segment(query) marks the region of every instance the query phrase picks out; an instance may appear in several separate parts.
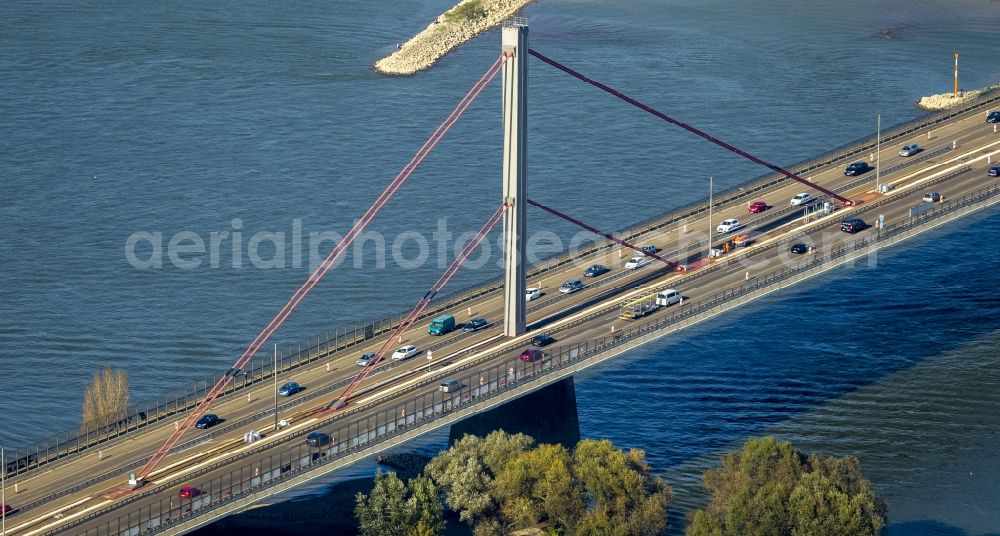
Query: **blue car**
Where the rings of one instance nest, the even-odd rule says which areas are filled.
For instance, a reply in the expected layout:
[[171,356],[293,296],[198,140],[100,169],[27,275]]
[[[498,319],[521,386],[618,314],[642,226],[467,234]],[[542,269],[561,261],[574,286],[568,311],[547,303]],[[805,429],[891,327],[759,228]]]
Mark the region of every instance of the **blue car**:
[[219,423],[220,421],[219,417],[214,414],[205,414],[196,422],[195,427],[201,429],[206,429]]
[[488,326],[488,321],[484,318],[474,318],[470,320],[463,325],[463,330],[467,332],[472,332],[477,331],[484,328]]
[[302,387],[298,383],[294,382],[287,382],[278,390],[277,394],[280,396],[290,396],[295,394],[301,391]]

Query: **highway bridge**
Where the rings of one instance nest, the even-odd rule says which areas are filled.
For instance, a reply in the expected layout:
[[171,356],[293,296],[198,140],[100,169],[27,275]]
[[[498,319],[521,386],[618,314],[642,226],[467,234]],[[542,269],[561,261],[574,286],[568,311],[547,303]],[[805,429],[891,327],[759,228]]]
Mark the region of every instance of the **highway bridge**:
[[[4,518],[5,535],[85,534],[99,535],[184,534],[296,486],[320,478],[424,434],[462,421],[571,377],[576,373],[631,349],[848,263],[870,262],[876,251],[1000,202],[1000,179],[986,175],[1000,157],[1000,135],[983,117],[1000,106],[1000,96],[985,97],[948,112],[930,115],[786,169],[770,166],[773,172],[706,200],[636,225],[592,245],[528,268],[511,259],[505,278],[437,299],[433,289],[413,311],[340,331],[276,358],[250,356],[226,372],[183,393],[140,404],[112,425],[86,427],[13,453],[4,465],[6,502],[16,509]],[[528,204],[565,216],[572,208],[550,206],[524,195],[523,139],[523,110],[516,101],[526,66],[527,28],[514,24],[503,28],[504,52],[487,74],[505,73],[505,197],[498,209],[506,232],[521,226]],[[679,290],[684,299],[632,321],[620,318],[622,305],[667,289]],[[425,331],[428,320],[445,311],[462,322],[472,317],[485,317],[492,323],[482,330],[433,336]],[[355,363],[362,352],[390,351],[403,344],[417,346],[421,355],[402,361],[383,360],[363,368]],[[623,267],[635,247],[649,244],[660,248],[645,266],[630,271]],[[556,340],[541,349],[540,359],[522,360],[521,354],[541,332]],[[294,379],[306,389],[275,404],[275,386]],[[185,426],[210,409],[224,421],[203,431]],[[750,243],[712,257],[709,248],[727,243],[734,234],[750,236]],[[842,170],[851,162],[876,160],[879,170],[847,177]],[[715,223],[735,217],[746,225],[738,232],[725,235],[708,231]],[[859,217],[870,225],[858,233],[841,232],[841,222],[847,217]],[[572,278],[586,281],[583,290],[563,295],[558,286]],[[801,192],[815,193],[817,201],[803,206],[790,206],[790,198]],[[612,270],[595,278],[583,278],[583,271],[592,264],[604,264]],[[331,437],[329,444],[307,445],[304,437],[317,430]],[[897,155],[900,145],[918,142],[925,150],[911,157]],[[524,303],[524,286],[541,288],[541,297]],[[765,200],[768,209],[750,214],[748,203]],[[445,393],[439,387],[444,380],[456,380],[460,387]],[[938,202],[924,203],[924,195],[933,191],[940,195]],[[808,244],[805,254],[791,253],[792,244]],[[196,489],[188,498],[178,496],[183,485]],[[261,432],[259,441],[246,442],[250,430]],[[495,216],[482,229],[499,224]]]

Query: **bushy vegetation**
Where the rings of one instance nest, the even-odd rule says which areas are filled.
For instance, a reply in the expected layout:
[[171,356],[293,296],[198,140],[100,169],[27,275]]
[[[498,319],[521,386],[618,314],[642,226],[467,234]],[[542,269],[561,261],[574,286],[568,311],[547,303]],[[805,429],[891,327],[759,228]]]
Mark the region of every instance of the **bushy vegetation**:
[[884,501],[875,496],[870,484],[863,474],[858,460],[853,457],[833,457],[816,454],[806,456],[793,448],[790,443],[769,438],[748,440],[741,450],[723,456],[721,467],[705,472],[704,487],[713,494],[706,508],[694,512],[687,530],[687,536],[813,536],[877,536],[884,525],[887,509]]
[[462,3],[444,14],[446,20],[454,22],[461,21],[469,21],[479,19],[486,16],[486,11],[482,5],[482,0],[471,0]]
[[94,374],[91,384],[84,393],[82,416],[83,424],[102,426],[119,421],[127,416],[130,389],[128,375],[123,371],[106,367],[101,371]]
[[[667,529],[667,508],[673,492],[663,479],[652,475],[642,450],[618,450],[608,441],[583,440],[570,450],[560,445],[536,444],[530,436],[494,431],[484,438],[467,435],[426,464],[424,475],[405,484],[394,475],[378,474],[371,495],[358,494],[356,512],[362,536],[437,536],[444,528],[443,514],[445,506],[473,528],[474,536],[505,536],[527,528],[548,535],[577,536],[658,536]],[[691,513],[687,536],[877,536],[885,524],[886,506],[874,493],[856,458],[802,454],[788,443],[769,438],[747,440],[741,450],[724,455],[721,466],[704,473],[704,487],[713,494],[707,507]]]
[[404,483],[393,473],[384,474],[380,472],[376,476],[373,489],[369,495],[357,493],[355,511],[361,534],[367,536],[433,536],[438,534],[444,529],[443,509],[439,499],[437,487],[429,478],[423,477],[414,478]]
[[[536,445],[529,436],[496,431],[483,438],[467,435],[431,461],[424,472],[440,490],[445,503],[462,521],[473,525],[476,536],[501,536],[524,528],[543,527],[550,534],[592,536],[653,536],[665,531],[667,506],[672,492],[661,478],[653,476],[641,450],[616,450],[609,441],[582,441],[571,451],[560,445]],[[405,520],[408,515],[402,506],[405,493],[399,483],[381,492],[378,482],[371,498],[359,499],[357,513],[363,536],[409,536],[402,532],[391,532],[391,523],[376,529],[367,520],[377,517]],[[386,502],[398,505],[389,508]]]

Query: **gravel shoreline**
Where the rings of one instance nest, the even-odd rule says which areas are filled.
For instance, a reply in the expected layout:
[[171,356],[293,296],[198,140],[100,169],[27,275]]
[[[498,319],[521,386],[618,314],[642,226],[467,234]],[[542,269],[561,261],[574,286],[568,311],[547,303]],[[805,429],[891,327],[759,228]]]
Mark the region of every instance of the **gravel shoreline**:
[[947,93],[934,95],[923,97],[917,102],[917,106],[922,109],[932,111],[942,110],[957,106],[983,95],[1000,89],[1000,84],[996,84],[979,89],[967,91],[960,91],[957,97],[952,93]]
[[[388,56],[377,61],[374,65],[376,71],[383,74],[401,76],[411,75],[431,67],[440,59],[456,48],[483,32],[498,26],[505,20],[513,16],[533,0],[463,0],[441,15],[426,28],[401,46],[398,50]],[[449,15],[466,4],[478,4],[482,15],[471,19],[449,20]]]

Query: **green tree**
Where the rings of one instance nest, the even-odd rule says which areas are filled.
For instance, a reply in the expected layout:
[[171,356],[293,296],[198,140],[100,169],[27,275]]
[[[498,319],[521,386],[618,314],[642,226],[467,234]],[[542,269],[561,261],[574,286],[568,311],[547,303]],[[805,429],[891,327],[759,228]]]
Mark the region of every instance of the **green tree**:
[[688,536],[727,536],[731,535],[772,536],[842,535],[847,536],[877,535],[885,523],[886,504],[875,495],[856,458],[813,455],[807,458],[788,443],[768,437],[748,440],[740,451],[726,454],[720,467],[707,471],[704,477],[704,487],[713,494],[707,508],[694,512],[687,530]]
[[405,506],[406,500],[406,485],[393,473],[383,473],[379,471],[376,475],[373,489],[368,496],[359,492],[356,496],[356,504],[355,511],[359,524],[359,531],[364,536],[405,536],[405,531],[409,517],[406,512]]
[[492,489],[495,499],[500,503],[503,516],[512,527],[521,528],[532,526],[543,519],[560,527],[572,527],[585,510],[584,499],[573,473],[573,461],[569,452],[563,446],[546,444],[522,453],[508,462],[496,478]]
[[437,489],[429,478],[419,477],[411,480],[406,485],[393,473],[382,474],[380,470],[376,475],[374,485],[370,495],[357,493],[355,512],[359,525],[359,530],[362,536],[436,536],[444,529],[443,508],[438,497]]
[[574,452],[574,469],[585,496],[593,503],[593,507],[580,518],[575,531],[577,535],[656,536],[666,529],[667,506],[672,496],[672,491],[662,478],[652,476],[643,451],[639,450],[624,451],[614,448],[609,441],[584,440],[579,443]]
[[432,478],[444,493],[447,506],[459,514],[461,520],[470,524],[482,519],[496,510],[498,506],[491,493],[493,481],[509,460],[528,450],[533,444],[533,439],[523,434],[508,434],[501,430],[492,432],[484,438],[467,435],[429,462],[425,469],[425,474]]
[[408,481],[409,497],[406,504],[406,509],[412,520],[417,521],[413,529],[415,533],[408,532],[406,536],[425,536],[438,534],[444,529],[445,523],[443,519],[443,506],[440,500],[437,487],[429,477],[417,477]]

